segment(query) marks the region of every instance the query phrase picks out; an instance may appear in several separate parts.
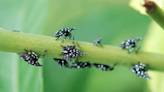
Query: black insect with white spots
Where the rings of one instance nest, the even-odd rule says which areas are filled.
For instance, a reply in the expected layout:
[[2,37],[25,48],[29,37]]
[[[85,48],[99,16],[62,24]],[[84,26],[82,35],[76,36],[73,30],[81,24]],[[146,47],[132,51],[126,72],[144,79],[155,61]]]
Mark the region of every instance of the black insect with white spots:
[[108,65],[103,64],[93,63],[94,66],[99,69],[103,71],[110,71],[114,69],[114,66],[118,63],[115,63],[112,67]]
[[27,62],[29,62],[27,63],[35,66],[41,66],[39,67],[43,66],[39,64],[38,59],[40,58],[44,58],[45,54],[47,50],[46,49],[43,55],[44,56],[39,56],[34,52],[32,50],[28,51],[25,49],[23,49],[27,52],[25,53],[18,53],[21,59]]
[[88,62],[81,62],[77,60],[76,60],[71,67],[74,68],[82,69],[86,68],[90,68],[91,66],[92,65]]
[[102,46],[101,42],[102,38],[99,38],[94,41],[94,45],[101,45]]
[[131,38],[122,42],[120,46],[124,49],[129,49],[128,53],[133,51],[133,49],[134,51],[137,46],[136,54],[137,53],[140,47],[139,45],[136,45],[137,42],[143,39],[140,37],[136,37],[138,38]]
[[69,67],[69,63],[64,59],[54,58],[55,61],[62,67],[62,66],[70,68]]
[[88,67],[89,69],[91,66],[92,65],[88,62],[80,62],[76,60],[76,61],[71,64],[73,65],[69,65],[69,64],[65,59],[61,59],[55,58],[53,59],[62,67],[70,68],[83,69]]
[[132,72],[136,74],[137,76],[141,78],[152,79],[152,78],[147,75],[147,71],[151,70],[147,67],[148,66],[144,64],[139,62],[139,64],[138,65],[134,65],[130,68]]
[[76,50],[76,45],[71,45],[63,46],[61,44],[62,49],[63,47],[62,54],[59,54],[63,56],[64,56],[64,57],[67,61],[71,61],[71,58],[76,58],[78,60],[79,55],[80,56],[84,56],[86,54],[84,52],[80,52],[79,49],[80,51],[80,47],[77,43],[77,45],[79,48],[77,49]]
[[60,30],[55,33],[54,35],[57,39],[56,40],[62,37],[62,36],[66,36],[65,37],[62,42],[64,42],[68,36],[71,40],[71,37],[73,37],[73,44],[74,42],[74,37],[71,33],[72,30],[75,30],[75,28],[64,28]]

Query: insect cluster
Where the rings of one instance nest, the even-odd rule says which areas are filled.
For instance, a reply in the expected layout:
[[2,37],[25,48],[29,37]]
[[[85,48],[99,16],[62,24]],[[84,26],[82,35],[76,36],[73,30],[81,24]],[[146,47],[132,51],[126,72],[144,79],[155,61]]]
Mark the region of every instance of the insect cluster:
[[[152,79],[152,78],[147,75],[147,71],[149,71],[150,70],[148,66],[149,65],[146,65],[142,63],[138,62],[140,63],[135,65],[133,63],[131,68],[130,68],[133,73],[137,75],[137,76],[141,78]],[[122,48],[123,49],[127,49],[129,54],[131,52],[136,49],[134,48],[138,48],[137,49],[135,52],[137,53],[140,47],[139,45],[136,45],[137,42],[143,39],[140,37],[136,37],[138,38],[131,38],[126,40],[120,43],[122,44],[120,45]]]
[[[63,59],[55,58],[54,59],[61,67],[63,66],[69,68],[75,68],[79,69],[90,68],[92,66],[93,66],[104,71],[114,70],[113,69],[115,68],[113,67],[109,67],[111,66],[101,64],[93,63],[93,64],[88,61],[86,62],[79,61],[78,58],[80,56],[85,56],[85,53],[80,51],[80,46],[76,42],[78,49],[76,49],[76,45],[74,43],[74,38],[73,40],[73,45],[62,46],[62,45],[60,46],[64,49],[62,49],[62,53],[60,55],[64,56],[63,57]],[[63,36],[65,36],[64,40],[62,42],[68,37],[73,37],[71,36],[75,37],[69,33],[76,28],[64,28],[56,32],[54,36],[58,38],[56,39],[58,39]],[[102,38],[99,38],[95,40],[94,43],[96,45],[101,45],[101,42]],[[75,58],[76,60],[74,62],[70,59]]]
[[[56,32],[54,35],[57,39],[56,40],[62,37],[62,36],[66,36],[65,37],[62,41],[63,43],[68,36],[71,40],[71,37],[73,37],[73,45],[67,45],[65,46],[61,45],[62,49],[61,54],[58,54],[63,56],[63,58],[62,59],[58,58],[54,58],[55,61],[62,67],[78,69],[91,68],[92,66],[103,71],[109,71],[114,70],[114,66],[118,63],[115,63],[112,67],[108,65],[97,63],[90,63],[89,61],[83,62],[85,61],[79,61],[78,57],[80,57],[85,56],[85,52],[80,52],[81,48],[77,42],[76,43],[77,45],[74,44],[74,35],[71,34],[71,31],[76,29],[74,28],[68,27],[70,28],[64,28]],[[32,50],[28,51],[25,49],[25,53],[18,53],[21,59],[22,59],[27,62],[28,62],[28,64],[41,67],[42,66],[38,61],[39,58],[44,58],[45,54],[47,50],[45,50],[43,56],[40,56],[38,55],[33,51]],[[134,65],[133,63],[132,66],[130,69],[131,71],[139,77],[149,79],[151,79],[152,78],[147,75],[147,71],[151,70],[147,67],[149,66],[142,63],[140,61],[139,64]],[[126,40],[122,42],[120,46],[123,48],[121,49],[127,49],[129,54],[131,52],[137,48],[136,53],[139,50],[140,46],[136,44],[139,41],[143,39],[140,37],[136,37],[138,38],[131,38]],[[102,48],[101,40],[102,42],[102,38],[97,38],[99,39],[94,40],[93,44],[97,46],[98,45],[100,45]],[[73,59],[77,59],[75,61],[71,60]]]
[[[75,44],[71,45],[63,46],[62,45],[60,46],[64,49],[62,49],[62,53],[60,55],[64,56],[63,57],[63,59],[54,58],[55,61],[59,63],[58,64],[62,67],[63,66],[69,68],[78,68],[76,69],[91,68],[89,67],[93,66],[103,71],[109,71],[114,70],[114,66],[118,63],[115,63],[112,67],[108,65],[96,63],[90,63],[89,61],[85,62],[79,61],[78,58],[80,56],[85,56],[85,53],[80,51],[79,52],[80,48],[80,47],[77,42],[78,49],[76,49],[76,45]],[[138,43],[137,42],[143,39],[140,37],[136,37],[138,38],[131,38],[122,42],[120,46],[123,48],[121,49],[127,49],[129,54],[130,52],[134,51],[136,47],[136,53],[137,53],[140,47],[140,46],[136,44]],[[134,65],[130,68],[132,72],[136,74],[137,76],[148,79],[151,79],[147,74],[146,70],[147,71],[151,69],[147,69],[147,66],[145,64],[141,63],[138,65]],[[70,29],[76,29],[74,28],[64,28],[56,32],[55,37],[57,37],[58,40],[61,36],[65,36],[64,40],[62,42],[69,36],[70,37],[74,36],[69,32],[73,31]],[[93,44],[96,45],[98,45],[102,46],[101,42],[102,40],[102,38],[97,38],[99,39],[94,40]],[[75,58],[76,58],[75,62],[74,62],[70,59]],[[73,38],[73,42],[74,44],[74,40]]]

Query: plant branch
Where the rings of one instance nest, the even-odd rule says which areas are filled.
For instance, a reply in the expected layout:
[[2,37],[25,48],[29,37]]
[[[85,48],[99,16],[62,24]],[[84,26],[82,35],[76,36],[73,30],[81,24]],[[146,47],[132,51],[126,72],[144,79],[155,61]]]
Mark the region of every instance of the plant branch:
[[163,29],[164,29],[164,12],[157,4],[152,1],[145,0],[145,2],[144,6],[146,7],[146,11],[149,16]]
[[[80,51],[85,52],[86,55],[84,56],[79,57],[79,60],[84,62],[87,61],[104,64],[113,64],[117,62],[118,65],[122,65],[130,67],[133,65],[131,64],[136,64],[139,62],[137,61],[147,64],[149,64],[149,67],[154,70],[164,71],[164,54],[153,53],[143,52],[139,51],[137,54],[133,52],[129,54],[127,50],[123,50],[119,47],[111,46],[108,45],[98,46],[93,45],[93,43],[83,42],[77,41],[78,43],[81,47]],[[31,50],[32,50],[38,54],[39,55],[43,55],[44,52],[47,48],[48,50],[45,56],[51,57],[62,58],[64,57],[60,56],[58,55],[61,54],[62,47],[60,45],[62,44],[63,46],[67,45],[71,45],[72,41],[68,41],[67,39],[64,43],[61,43],[62,40],[54,40],[57,38],[52,37],[37,35],[24,33],[8,31],[3,29],[0,29],[0,51],[12,52],[17,53],[21,53],[25,52],[24,49]]]

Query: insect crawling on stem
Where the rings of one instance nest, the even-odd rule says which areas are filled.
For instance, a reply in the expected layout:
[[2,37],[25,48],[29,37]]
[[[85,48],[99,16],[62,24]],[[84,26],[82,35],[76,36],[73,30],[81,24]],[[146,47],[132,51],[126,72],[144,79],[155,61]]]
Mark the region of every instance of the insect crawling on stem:
[[136,74],[137,76],[141,78],[152,79],[152,78],[147,75],[147,71],[150,71],[149,67],[147,67],[149,66],[142,63],[138,62],[138,64],[137,65],[131,64],[134,65],[130,68],[132,72]]
[[66,36],[65,37],[62,42],[64,42],[68,36],[71,40],[71,37],[73,37],[73,44],[74,42],[74,37],[71,33],[72,30],[75,30],[75,28],[67,27],[69,28],[64,28],[56,32],[54,35],[57,39],[56,40],[62,37],[62,36]]
[[80,46],[78,44],[77,42],[78,49],[76,49],[76,45],[72,45],[62,46],[61,44],[62,49],[63,47],[62,54],[59,54],[64,56],[64,57],[67,61],[71,61],[71,58],[76,58],[78,60],[79,55],[80,56],[84,56],[86,54],[83,52],[78,51],[80,50]]
[[135,44],[137,43],[137,42],[143,39],[140,37],[136,37],[138,38],[131,38],[122,42],[120,46],[124,49],[129,49],[128,53],[131,52],[137,47],[136,54],[140,48],[140,46]]
[[112,67],[108,65],[103,64],[93,63],[94,66],[99,69],[103,71],[110,71],[114,69],[114,66],[118,63],[115,63]]
[[94,45],[101,45],[102,46],[101,42],[102,38],[99,38],[94,41]]
[[44,56],[39,56],[34,52],[32,50],[28,51],[25,49],[23,49],[27,52],[25,53],[18,53],[21,59],[27,62],[29,62],[27,63],[35,66],[41,66],[39,67],[43,66],[39,64],[38,59],[40,58],[44,58],[45,54],[47,50],[46,49],[43,55]]

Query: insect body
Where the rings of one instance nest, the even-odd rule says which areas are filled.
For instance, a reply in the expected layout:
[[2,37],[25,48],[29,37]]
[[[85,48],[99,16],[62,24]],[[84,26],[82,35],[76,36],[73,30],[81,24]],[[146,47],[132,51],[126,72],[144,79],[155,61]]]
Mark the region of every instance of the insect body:
[[70,67],[69,66],[68,62],[64,59],[62,59],[54,58],[55,61],[59,63],[58,64],[62,67],[62,66],[66,67]]
[[64,57],[67,61],[71,61],[71,58],[77,58],[78,60],[78,56],[83,56],[86,54],[84,53],[79,51],[80,48],[80,47],[77,43],[77,45],[79,48],[78,49],[74,48],[77,46],[75,45],[62,46],[61,44],[62,49],[63,47],[62,54],[59,55],[61,55],[65,56]]
[[74,41],[74,37],[71,33],[72,30],[75,30],[75,28],[64,28],[60,30],[55,33],[54,35],[57,39],[56,40],[60,38],[64,35],[65,37],[62,42],[65,41],[66,38],[69,37],[70,37],[70,40],[72,36],[73,38],[73,43]]
[[101,42],[102,38],[99,38],[94,41],[94,45],[101,45],[102,46]]
[[139,62],[139,64],[138,65],[134,65],[130,68],[132,72],[136,74],[137,76],[143,78],[150,79],[152,78],[147,75],[147,71],[151,70],[149,69],[148,68],[145,64]]
[[73,66],[70,67],[74,68],[83,69],[88,67],[89,69],[91,66],[92,65],[88,62],[80,62],[76,60],[74,64],[73,62]]
[[69,68],[76,68],[81,69],[85,68],[89,67],[87,68],[91,67],[91,64],[88,62],[78,62],[76,59],[75,63],[74,61],[72,65],[68,65],[70,64],[64,59],[62,59],[54,58],[54,60],[58,62],[58,64],[62,67],[63,66]]
[[103,64],[93,63],[94,66],[99,69],[103,71],[109,71],[114,69],[114,67],[117,63],[114,64],[113,67],[111,67],[107,65]]
[[43,66],[39,64],[38,61],[39,58],[43,58],[44,57],[47,50],[46,49],[43,55],[44,56],[39,56],[34,52],[30,50],[28,53],[28,51],[24,49],[26,52],[27,53],[19,53],[20,58],[25,61],[29,63],[27,64],[30,64],[36,66]]
[[136,51],[137,53],[140,47],[141,46],[135,44],[140,40],[142,40],[142,38],[140,37],[136,37],[138,38],[131,38],[122,42],[120,46],[124,49],[129,49],[128,53],[129,52],[132,52],[137,46],[138,48]]

